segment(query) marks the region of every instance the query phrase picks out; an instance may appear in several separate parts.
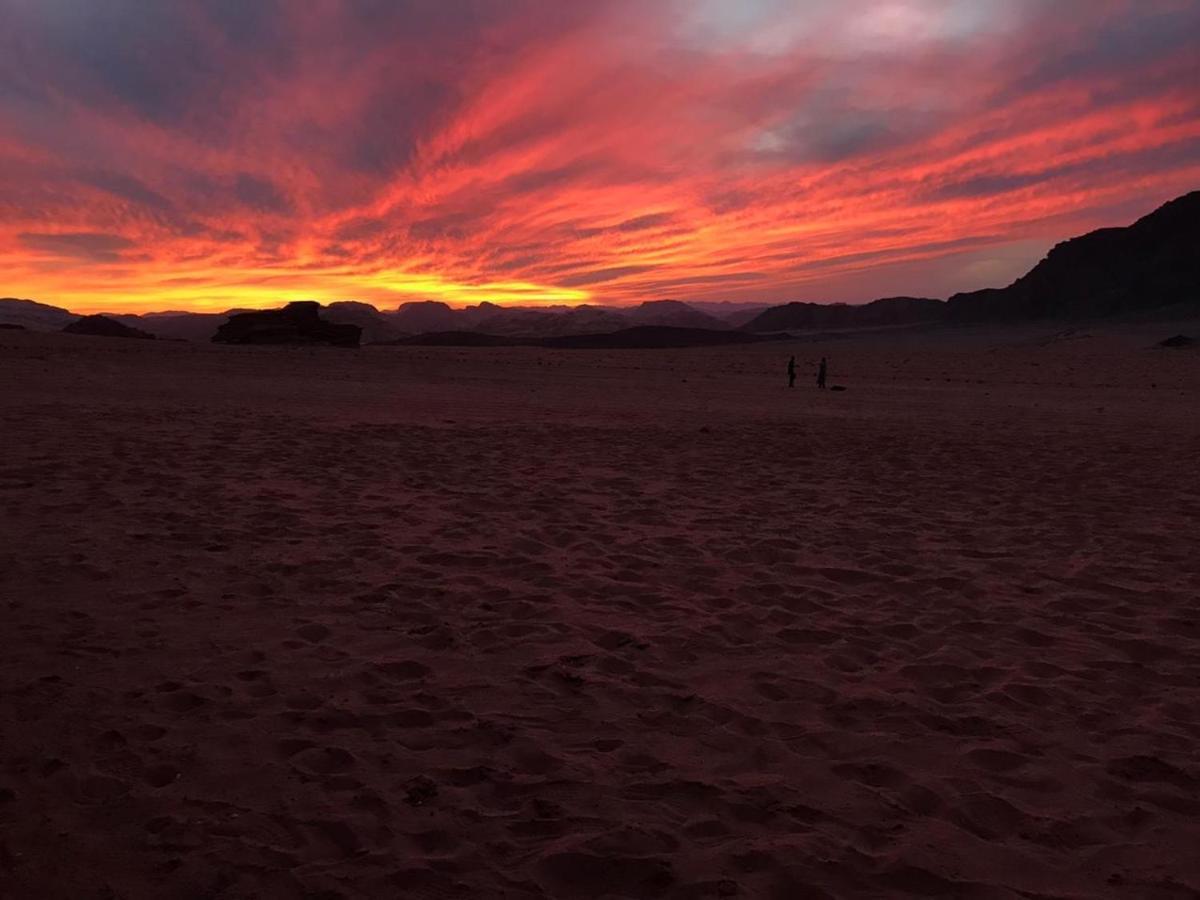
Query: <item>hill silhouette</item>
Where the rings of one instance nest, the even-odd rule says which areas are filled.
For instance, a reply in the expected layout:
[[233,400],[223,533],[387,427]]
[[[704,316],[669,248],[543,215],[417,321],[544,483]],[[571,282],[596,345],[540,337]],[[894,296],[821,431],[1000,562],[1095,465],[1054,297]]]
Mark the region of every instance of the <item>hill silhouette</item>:
[[664,326],[713,330],[727,329],[731,326],[725,321],[701,311],[686,303],[675,300],[645,301],[637,306],[624,311],[625,317],[637,325],[644,326]]
[[766,309],[742,326],[743,330],[753,332],[774,332],[792,330],[873,328],[908,325],[938,321],[944,316],[945,304],[940,300],[925,298],[897,297],[876,300],[863,305],[823,304],[808,302],[795,302]]
[[758,335],[727,329],[720,330],[666,326],[636,326],[611,332],[543,337],[491,335],[479,332],[456,331],[429,333],[387,342],[393,345],[482,347],[513,346],[538,347],[552,349],[641,349],[706,347],[755,343],[777,339],[773,336]]
[[18,325],[32,331],[59,331],[80,317],[66,309],[27,299],[11,298],[0,298],[0,323]]
[[[473,333],[513,339],[518,343],[586,335],[610,335],[644,327],[688,328],[713,332],[736,329],[750,333],[894,328],[939,323],[1017,322],[1051,318],[1083,319],[1152,311],[1181,304],[1200,305],[1200,197],[1200,190],[1172,200],[1128,227],[1105,228],[1058,244],[1032,270],[1008,286],[956,294],[947,301],[917,297],[888,297],[860,305],[794,302],[773,306],[655,300],[628,308],[596,305],[513,307],[486,302],[458,309],[434,300],[409,302],[389,311],[361,301],[334,301],[324,308],[324,323],[358,327],[365,342],[398,342],[411,335],[437,335],[433,340],[465,340],[447,336]],[[228,317],[251,312],[235,309],[220,313],[169,312],[107,315],[109,319],[162,338],[209,340]],[[33,331],[58,331],[79,317],[69,310],[27,299],[1,298],[0,324],[18,325]]]
[[1200,303],[1200,190],[1177,198],[1127,227],[1102,229],[1058,244],[1035,268],[1008,287],[956,294],[947,301],[947,318],[956,322],[1011,321],[1056,317],[1100,317],[1185,303]]
[[62,328],[64,333],[105,337],[146,339],[155,339],[154,335],[140,329],[128,325],[103,315],[89,315],[77,319]]

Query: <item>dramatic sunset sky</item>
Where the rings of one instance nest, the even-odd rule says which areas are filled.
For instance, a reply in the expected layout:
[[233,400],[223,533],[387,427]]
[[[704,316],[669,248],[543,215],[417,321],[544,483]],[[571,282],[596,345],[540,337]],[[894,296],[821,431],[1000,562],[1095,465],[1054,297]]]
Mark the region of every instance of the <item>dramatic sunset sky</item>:
[[248,0],[0,0],[0,296],[28,297],[82,311],[263,306],[294,299],[363,299],[384,307],[422,298],[461,303],[629,303],[648,299],[852,302],[905,293],[929,296],[1009,283],[1061,239],[1103,225],[1124,224],[1200,184],[1200,2],[1191,0]]

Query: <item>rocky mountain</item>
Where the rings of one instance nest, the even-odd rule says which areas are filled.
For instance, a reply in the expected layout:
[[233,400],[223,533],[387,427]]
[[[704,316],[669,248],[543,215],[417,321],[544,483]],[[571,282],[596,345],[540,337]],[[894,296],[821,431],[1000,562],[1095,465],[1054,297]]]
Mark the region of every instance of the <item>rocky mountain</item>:
[[947,303],[948,319],[956,322],[1025,320],[1052,317],[1100,317],[1186,303],[1200,305],[1200,190],[1171,201],[1128,227],[1102,229],[1058,244],[1035,268],[1008,287],[956,294]]
[[636,326],[663,326],[681,328],[694,328],[712,330],[722,330],[730,327],[726,322],[699,310],[686,303],[673,300],[645,301],[637,306],[622,310],[623,315]]
[[687,302],[688,306],[721,320],[729,327],[737,328],[744,324],[766,309],[770,308],[774,304],[764,303],[747,303],[727,301],[698,301],[692,300]]
[[210,341],[217,330],[230,316],[247,310],[232,309],[221,313],[196,313],[181,311],[155,312],[141,315],[109,314],[110,317],[126,325],[144,330],[161,339],[180,340],[200,342]]
[[363,343],[383,342],[403,337],[410,333],[397,321],[395,316],[381,311],[371,304],[357,301],[335,301],[324,307],[323,314],[325,320],[337,324],[355,325],[361,329],[361,339]]
[[[899,327],[944,321],[954,323],[1035,320],[1041,318],[1092,318],[1149,311],[1185,303],[1200,308],[1200,197],[1200,190],[1172,201],[1128,227],[1103,229],[1059,244],[1036,267],[1008,287],[957,294],[945,302],[928,298],[890,297],[859,305],[796,302],[765,308],[725,302],[648,301],[634,307],[564,306],[510,307],[486,302],[458,309],[439,301],[410,302],[388,311],[359,301],[336,301],[323,308],[323,324],[356,326],[365,342],[393,342],[407,335],[472,332],[500,337],[548,339],[576,335],[609,334],[637,327],[693,328],[708,331],[735,329],[753,333]],[[201,341],[210,340],[227,318],[248,312],[234,309],[223,313],[165,312],[139,315],[113,314],[106,318],[159,337]],[[26,299],[0,298],[0,325],[18,326],[33,331],[59,331],[79,317],[68,310]]]
[[128,325],[104,315],[88,315],[74,320],[62,328],[62,332],[70,334],[122,338],[147,339],[153,340],[155,336],[143,330]]
[[410,333],[419,333],[452,330],[461,326],[459,313],[443,302],[435,301],[417,301],[403,304],[388,314],[395,326],[400,330]]
[[476,331],[454,331],[421,334],[388,343],[418,346],[486,347],[525,346],[559,349],[635,349],[682,348],[747,344],[773,340],[775,336],[758,335],[730,329],[717,330],[668,326],[636,326],[611,332],[575,334],[552,337],[509,336],[489,334]]
[[321,305],[311,301],[291,302],[281,309],[247,312],[231,316],[212,338],[214,342],[236,344],[323,344],[342,347],[358,347],[362,329],[355,324],[339,324],[323,320],[320,315]]
[[7,298],[0,298],[0,323],[20,326],[31,331],[60,331],[79,317],[68,310],[27,299]]
[[896,327],[938,321],[944,317],[945,305],[941,300],[925,298],[896,297],[880,299],[861,305],[795,302],[767,309],[742,326],[743,330],[753,332],[768,332]]

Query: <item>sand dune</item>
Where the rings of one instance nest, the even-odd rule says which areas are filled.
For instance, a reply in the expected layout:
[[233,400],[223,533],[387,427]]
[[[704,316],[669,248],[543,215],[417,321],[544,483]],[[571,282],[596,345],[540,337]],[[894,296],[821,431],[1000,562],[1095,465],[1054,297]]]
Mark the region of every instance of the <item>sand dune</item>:
[[[398,347],[353,351],[190,346],[5,332],[0,338],[0,634],[0,896],[49,898],[668,897],[1193,897],[1200,891],[1200,614],[1200,475],[1200,355],[1151,347],[1191,325],[1120,333],[959,332],[684,351],[609,352]],[[807,371],[825,354],[845,394],[816,392]],[[798,353],[803,389],[783,388],[788,353]]]

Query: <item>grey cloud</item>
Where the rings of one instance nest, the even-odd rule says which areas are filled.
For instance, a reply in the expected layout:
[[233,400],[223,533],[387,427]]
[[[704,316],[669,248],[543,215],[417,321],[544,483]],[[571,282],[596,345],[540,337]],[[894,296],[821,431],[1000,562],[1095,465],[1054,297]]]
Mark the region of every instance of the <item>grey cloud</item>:
[[584,272],[562,279],[560,283],[565,287],[576,287],[608,282],[626,276],[654,270],[654,266],[636,265],[628,266],[607,268]]
[[1186,2],[1165,7],[1140,3],[1067,36],[1048,30],[1055,38],[1055,45],[1042,52],[1025,54],[1038,61],[1031,69],[1011,83],[1006,90],[1006,95],[1015,96],[1036,91],[1054,83],[1133,69],[1177,55],[1190,57],[1192,71],[1200,68],[1195,48],[1200,36],[1200,3]]
[[985,197],[1022,189],[1057,180],[1085,178],[1112,177],[1128,172],[1178,168],[1200,157],[1200,138],[1187,138],[1159,147],[1144,149],[1045,168],[1029,172],[1009,174],[989,173],[972,176],[938,185],[926,191],[924,195],[934,200]]
[[615,226],[615,230],[622,232],[634,232],[672,223],[675,217],[669,213],[656,213],[643,215],[626,220]]
[[80,173],[79,177],[81,181],[135,204],[161,212],[168,213],[173,211],[173,205],[169,200],[134,177],[115,172],[96,170]]
[[32,249],[61,256],[97,262],[114,262],[121,260],[121,251],[135,247],[134,242],[120,235],[88,232],[62,233],[35,233],[25,232],[19,234],[18,238],[23,245]]
[[287,213],[293,211],[293,205],[289,198],[271,181],[248,173],[239,174],[234,183],[234,193],[242,203],[259,211],[279,213]]
[[390,229],[388,223],[380,219],[365,217],[357,217],[339,225],[333,234],[338,241],[355,241],[367,239],[378,236]]
[[408,228],[409,236],[416,240],[435,240],[443,238],[462,239],[471,229],[471,225],[479,218],[475,214],[459,212],[430,217],[412,222]]

